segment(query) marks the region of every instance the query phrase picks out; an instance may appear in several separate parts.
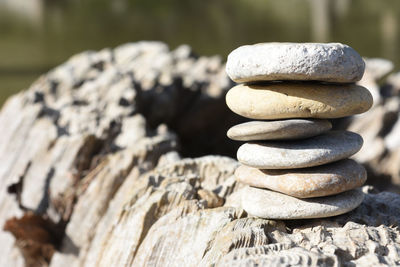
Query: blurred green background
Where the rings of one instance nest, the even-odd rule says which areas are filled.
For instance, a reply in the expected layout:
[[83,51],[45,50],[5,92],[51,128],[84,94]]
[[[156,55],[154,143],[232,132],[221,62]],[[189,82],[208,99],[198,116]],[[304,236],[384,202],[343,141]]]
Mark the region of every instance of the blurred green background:
[[355,48],[362,56],[387,58],[394,62],[397,70],[400,65],[400,56],[398,52],[400,24],[400,0],[209,0],[166,0],[162,1],[142,0],[0,0],[0,106],[9,95],[25,88],[41,74],[64,61],[74,54],[86,50],[96,50],[106,47],[114,47],[123,43],[141,40],[160,40],[169,44],[172,49],[183,43],[191,45],[198,54],[207,55],[219,54],[224,57],[233,49],[241,45],[267,41],[318,42],[343,42]]

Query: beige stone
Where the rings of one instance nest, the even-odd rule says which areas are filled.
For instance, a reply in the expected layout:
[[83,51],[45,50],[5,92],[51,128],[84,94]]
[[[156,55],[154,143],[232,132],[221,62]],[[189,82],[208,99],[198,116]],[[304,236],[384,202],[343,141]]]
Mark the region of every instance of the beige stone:
[[321,218],[334,216],[346,213],[354,209],[360,205],[364,198],[364,194],[360,189],[355,189],[331,196],[322,197],[307,199],[300,199],[280,193],[265,189],[261,189],[253,187],[245,187],[242,196],[242,208],[250,215],[268,219],[300,219]]
[[242,165],[236,170],[235,175],[237,180],[245,184],[256,187],[269,189],[299,198],[307,198],[333,195],[359,187],[367,180],[367,174],[365,168],[353,160],[348,159],[329,164],[315,167],[301,169],[287,170],[262,170]]
[[261,85],[238,85],[229,90],[226,96],[226,102],[229,108],[234,112],[242,116],[253,119],[270,120],[293,118],[338,118],[366,112],[372,105],[373,101],[371,94],[366,88],[356,85],[341,85],[306,83],[286,83],[273,83]]
[[273,140],[296,139],[306,138],[318,135],[328,131],[332,128],[332,124],[327,120],[299,119],[292,119],[290,120],[262,121],[252,121],[236,125],[232,127],[228,130],[227,135],[230,139],[241,141],[264,140]]

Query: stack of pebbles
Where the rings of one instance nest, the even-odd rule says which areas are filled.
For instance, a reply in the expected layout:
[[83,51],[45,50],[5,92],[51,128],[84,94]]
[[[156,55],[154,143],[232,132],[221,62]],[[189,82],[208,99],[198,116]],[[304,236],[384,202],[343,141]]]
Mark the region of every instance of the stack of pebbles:
[[349,46],[336,43],[327,44],[311,43],[265,43],[239,47],[228,56],[226,70],[231,79],[240,84],[234,87],[227,93],[226,100],[228,106],[232,111],[253,121],[233,126],[226,135],[233,140],[246,141],[238,150],[237,157],[242,165],[236,170],[235,175],[238,181],[248,185],[242,192],[242,208],[250,215],[272,219],[295,219],[328,217],[345,213],[357,207],[363,200],[363,194],[359,188],[366,180],[366,171],[361,165],[348,158],[360,150],[363,141],[360,135],[347,131],[331,131],[332,125],[328,119],[344,117],[365,112],[372,106],[372,96],[366,88],[353,84],[363,76],[365,65],[360,55]]

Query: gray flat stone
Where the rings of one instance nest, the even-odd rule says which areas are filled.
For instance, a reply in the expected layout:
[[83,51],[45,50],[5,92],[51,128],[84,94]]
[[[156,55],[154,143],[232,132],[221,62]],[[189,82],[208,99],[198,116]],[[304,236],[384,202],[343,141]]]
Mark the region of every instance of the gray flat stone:
[[362,147],[363,141],[361,136],[355,133],[347,131],[331,131],[324,134],[307,139],[291,141],[278,141],[246,143],[239,147],[237,153],[237,157],[240,162],[245,165],[261,169],[288,169],[312,167],[325,164],[347,158],[359,151]]
[[241,46],[230,53],[227,60],[226,71],[230,78],[236,82],[249,82],[279,80],[313,80],[331,82],[349,83],[358,81],[362,78],[365,68],[365,64],[360,55],[353,49],[346,45],[338,43],[260,43],[260,44]]
[[328,131],[332,128],[332,124],[327,120],[299,119],[293,119],[291,120],[261,121],[252,121],[233,126],[228,130],[227,135],[230,139],[234,140],[243,141],[268,140],[302,139],[318,135]]
[[242,183],[255,187],[268,189],[286,194],[298,198],[309,198],[333,195],[359,187],[363,185],[367,178],[367,174],[365,168],[353,160],[349,159],[345,159],[334,163],[309,168],[286,170],[261,170],[243,165],[236,169],[235,174],[237,180]]
[[334,216],[346,213],[354,209],[360,205],[364,198],[364,193],[359,189],[355,189],[331,196],[308,199],[299,199],[281,193],[275,192],[265,189],[261,189],[253,187],[246,187],[241,194],[241,206],[249,215],[269,219],[277,219],[281,220],[292,219],[300,219],[321,218]]

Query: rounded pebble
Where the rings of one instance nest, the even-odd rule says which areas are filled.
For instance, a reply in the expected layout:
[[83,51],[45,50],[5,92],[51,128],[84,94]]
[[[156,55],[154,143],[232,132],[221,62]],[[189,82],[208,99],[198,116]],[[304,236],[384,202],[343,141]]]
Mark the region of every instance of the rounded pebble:
[[355,133],[347,131],[331,131],[324,134],[307,139],[291,141],[277,141],[246,143],[239,147],[237,154],[237,159],[243,164],[252,167],[262,169],[290,169],[311,167],[325,164],[347,158],[359,151],[362,147],[363,141],[362,137]]
[[360,205],[364,198],[363,192],[359,189],[355,189],[331,196],[308,199],[300,199],[280,193],[271,191],[266,189],[261,189],[253,187],[245,187],[241,195],[241,206],[249,215],[269,219],[287,220],[290,219],[300,219],[321,218],[334,216],[346,213],[354,209]]
[[292,119],[290,120],[262,121],[252,121],[236,125],[232,127],[228,130],[227,135],[230,139],[240,141],[272,140],[301,139],[318,135],[328,131],[333,127],[329,120],[305,119]]
[[272,83],[260,85],[238,85],[229,90],[226,96],[226,102],[229,108],[237,114],[247,118],[261,120],[272,120],[296,118],[320,118],[320,119],[344,117],[365,112],[370,109],[373,103],[372,95],[366,88],[356,85],[336,85],[305,83]]
[[367,174],[365,168],[353,160],[349,159],[345,159],[337,162],[320,166],[308,168],[288,170],[262,170],[242,165],[235,172],[236,179],[240,182],[255,187],[264,188],[279,192],[298,198],[308,198],[325,196],[337,194],[346,191],[362,186],[365,182],[367,178]]
[[226,72],[231,79],[238,83],[277,80],[296,80],[307,81],[311,80],[342,83],[350,83],[358,81],[362,78],[365,68],[365,63],[359,54],[353,49],[346,45],[338,43],[261,43],[259,44],[242,46],[232,51],[228,56],[226,67]]

